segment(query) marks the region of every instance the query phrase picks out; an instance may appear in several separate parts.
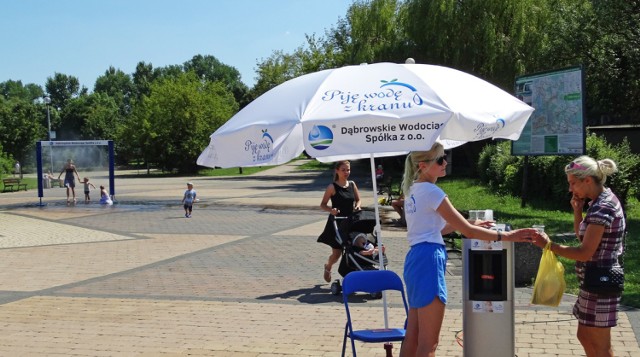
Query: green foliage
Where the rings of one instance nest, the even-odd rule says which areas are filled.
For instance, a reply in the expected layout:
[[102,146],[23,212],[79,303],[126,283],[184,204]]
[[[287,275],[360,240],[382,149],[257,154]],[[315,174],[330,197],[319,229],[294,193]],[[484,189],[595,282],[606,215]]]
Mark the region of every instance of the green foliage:
[[184,63],[183,66],[185,72],[194,72],[199,79],[209,81],[219,81],[223,83],[229,91],[233,94],[236,101],[243,108],[248,102],[248,88],[241,80],[240,72],[234,67],[225,64],[219,61],[216,57],[209,55],[204,56],[200,55],[196,55],[191,60]]
[[305,170],[322,171],[330,169],[334,167],[334,163],[325,163],[315,160],[309,160],[309,161],[297,167],[298,170]]
[[148,64],[144,62],[140,62],[136,65],[136,69],[132,76],[133,77],[134,91],[134,95],[135,101],[140,101],[145,96],[149,96],[151,89],[151,83],[155,80],[156,76],[154,75],[153,66],[152,64]]
[[[525,195],[530,203],[540,207],[562,208],[566,207],[570,198],[564,167],[575,157],[559,156],[538,156],[529,158],[527,177],[527,189]],[[502,194],[517,196],[522,196],[522,179],[524,175],[524,158],[510,155],[510,142],[506,141],[493,145],[487,145],[480,154],[478,162],[479,176],[480,180],[494,190]],[[606,185],[614,191],[623,204],[627,203],[629,195],[638,195],[639,189],[639,183],[635,178],[640,177],[640,156],[632,153],[628,141],[615,145],[608,144],[605,139],[594,134],[589,134],[586,139],[587,147],[586,154],[598,160],[609,158],[617,163],[619,171],[608,179]]]
[[120,116],[125,116],[131,111],[131,103],[135,88],[131,77],[120,70],[110,66],[104,75],[97,78],[94,88],[94,94],[103,94],[111,98],[118,106]]
[[7,154],[4,152],[2,144],[0,142],[0,177],[4,177],[12,172],[14,160]]
[[256,98],[278,85],[298,76],[303,74],[300,67],[302,61],[301,57],[301,53],[285,54],[281,51],[274,51],[269,58],[262,60],[257,66],[257,70],[258,74],[257,81],[251,92],[251,97]]
[[480,153],[478,161],[478,171],[481,181],[489,185],[491,189],[503,194],[512,194],[518,190],[518,183],[522,181],[517,178],[519,174],[521,177],[521,158],[510,155],[510,141],[503,141],[494,145],[486,145]]
[[239,175],[249,175],[257,173],[273,168],[273,166],[259,166],[255,167],[233,168],[215,168],[199,169],[198,174],[202,176],[219,177]]
[[640,122],[640,74],[636,69],[640,64],[640,33],[638,29],[640,25],[640,1],[636,0],[614,1],[565,0],[561,1],[546,1],[552,6],[552,10],[545,19],[544,25],[545,47],[538,57],[540,61],[534,66],[529,66],[528,71],[532,72],[582,64],[585,70],[585,80],[590,99],[586,102],[587,114],[591,124],[600,124],[601,119],[607,125],[611,119],[616,119],[620,123]]
[[98,139],[109,140],[116,138],[116,128],[122,120],[121,108],[114,97],[99,92],[86,96],[86,104],[87,112],[81,127],[81,135],[84,140],[96,140]]
[[21,100],[29,102],[32,102],[38,98],[42,98],[44,94],[43,89],[39,86],[35,84],[31,84],[23,85],[19,79],[18,81],[8,80],[8,81],[0,83],[0,95],[9,100]]
[[119,107],[114,98],[105,93],[98,92],[68,100],[64,111],[62,114],[62,124],[58,127],[57,134],[57,140],[83,140],[114,139],[116,131],[116,126],[122,121]]
[[626,204],[630,195],[636,195],[638,198],[640,194],[640,183],[637,181],[640,176],[640,155],[632,153],[627,139],[617,145],[612,145],[608,143],[602,138],[593,133],[587,136],[587,155],[597,159],[609,158],[616,162],[618,169],[617,173],[608,178],[606,185],[613,190],[623,204]]
[[287,54],[282,51],[274,51],[270,57],[261,61],[257,65],[257,70],[258,74],[257,81],[250,93],[250,98],[257,98],[265,92],[286,81],[305,74],[322,70],[341,66],[345,64],[336,54],[336,43],[329,40],[318,39],[314,36],[306,36],[307,44],[307,48],[301,47],[297,48],[292,54]]
[[[463,179],[446,177],[438,180],[438,185],[442,188],[456,208],[463,211],[475,209],[493,209],[496,221],[510,224],[515,228],[530,227],[535,224],[544,224],[546,233],[550,235],[554,241],[562,244],[576,245],[577,241],[573,235],[561,238],[556,235],[573,232],[573,213],[566,201],[561,210],[551,209],[542,209],[530,207],[520,208],[520,198],[515,196],[498,194],[475,179]],[[637,199],[632,198],[626,208],[628,232],[627,244],[624,257],[625,269],[625,291],[621,302],[628,306],[640,307],[640,274],[634,273],[640,270],[640,242],[636,238],[640,233],[640,205]],[[578,293],[578,284],[574,269],[575,261],[559,258],[565,267],[565,280],[567,284],[567,292]]]
[[401,21],[400,2],[396,0],[373,0],[369,1],[355,1],[348,10],[346,17],[350,34],[347,48],[349,55],[348,62],[352,64],[388,61],[403,62],[407,57],[403,49],[406,49]]
[[227,90],[222,82],[202,81],[192,72],[167,77],[161,78],[152,83],[150,95],[141,101],[134,112],[134,117],[123,126],[120,137],[134,143],[140,150],[139,154],[148,162],[152,162],[169,171],[176,169],[182,173],[192,173],[197,171],[196,159],[209,141],[209,135],[228,120],[239,109],[232,93]]
[[406,4],[407,14],[405,25],[407,36],[407,43],[414,44],[414,58],[420,63],[442,64],[465,71],[486,79],[508,91],[513,85],[513,78],[525,71],[527,64],[537,59],[545,41],[543,25],[549,12],[549,1],[517,0],[472,1],[436,0],[431,1],[417,0],[408,0]]
[[48,77],[45,86],[47,92],[51,100],[51,105],[56,108],[64,108],[69,100],[71,99],[87,93],[87,89],[83,87],[80,87],[80,83],[77,77],[67,75],[60,73],[55,73],[53,77]]
[[8,101],[0,100],[0,144],[9,156],[24,163],[31,157],[35,149],[35,142],[46,137],[46,128],[42,126],[40,122],[33,119],[44,118],[46,119],[46,115],[42,113],[39,106],[30,102],[22,100],[14,100]]

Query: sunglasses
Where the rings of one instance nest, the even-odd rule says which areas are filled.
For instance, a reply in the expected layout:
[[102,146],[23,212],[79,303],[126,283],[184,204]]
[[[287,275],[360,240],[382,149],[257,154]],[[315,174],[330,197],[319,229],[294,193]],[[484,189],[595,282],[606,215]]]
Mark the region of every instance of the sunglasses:
[[428,161],[433,161],[437,163],[438,165],[442,166],[444,163],[446,159],[446,155],[444,155],[439,157]]
[[587,170],[587,168],[577,163],[573,162],[572,162],[567,165],[568,169],[586,170]]

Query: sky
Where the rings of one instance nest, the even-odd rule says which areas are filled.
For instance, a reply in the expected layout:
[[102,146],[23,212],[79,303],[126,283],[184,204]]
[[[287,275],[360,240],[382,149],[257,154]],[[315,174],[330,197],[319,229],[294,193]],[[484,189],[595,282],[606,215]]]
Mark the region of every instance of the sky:
[[270,57],[276,49],[288,53],[305,44],[305,34],[321,37],[343,17],[353,0],[0,0],[0,82],[12,80],[38,84],[44,88],[47,78],[59,73],[77,77],[82,85],[93,91],[95,80],[111,66],[131,75],[140,61],[152,64],[154,68],[182,64],[196,55],[212,55],[223,63],[234,67],[240,72],[242,81],[251,88],[255,83],[257,62]]

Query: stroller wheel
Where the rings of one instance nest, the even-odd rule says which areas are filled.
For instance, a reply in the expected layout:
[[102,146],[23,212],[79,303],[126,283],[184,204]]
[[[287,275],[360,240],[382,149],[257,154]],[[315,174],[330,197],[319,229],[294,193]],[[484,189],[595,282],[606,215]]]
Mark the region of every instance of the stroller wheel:
[[338,279],[331,284],[331,291],[332,295],[339,295],[342,291],[341,285]]
[[375,293],[370,293],[370,297],[373,299],[381,299],[382,297],[382,292],[373,292]]

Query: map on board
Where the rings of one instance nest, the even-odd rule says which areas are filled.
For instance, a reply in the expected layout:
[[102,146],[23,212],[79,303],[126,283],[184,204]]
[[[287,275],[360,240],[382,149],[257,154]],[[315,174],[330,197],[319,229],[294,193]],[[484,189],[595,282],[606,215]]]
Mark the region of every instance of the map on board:
[[524,129],[519,140],[512,142],[512,155],[572,155],[584,153],[585,143],[583,111],[584,92],[582,86],[582,69],[578,67],[520,77],[516,79],[516,96],[535,109]]

